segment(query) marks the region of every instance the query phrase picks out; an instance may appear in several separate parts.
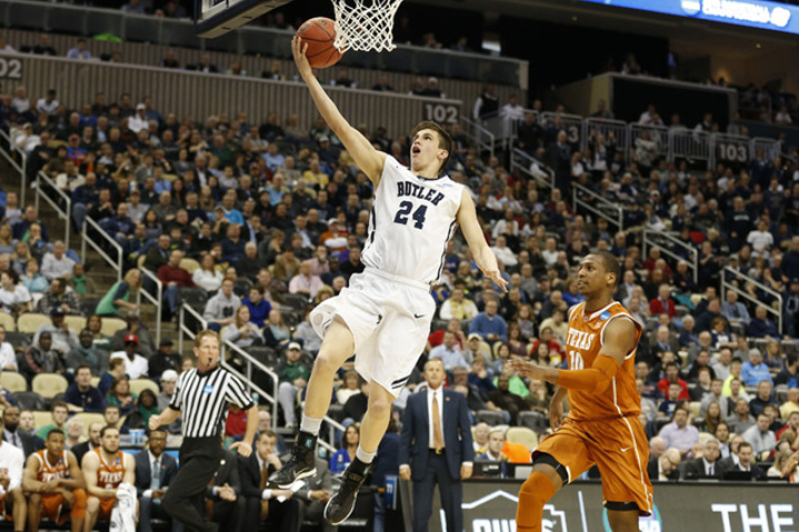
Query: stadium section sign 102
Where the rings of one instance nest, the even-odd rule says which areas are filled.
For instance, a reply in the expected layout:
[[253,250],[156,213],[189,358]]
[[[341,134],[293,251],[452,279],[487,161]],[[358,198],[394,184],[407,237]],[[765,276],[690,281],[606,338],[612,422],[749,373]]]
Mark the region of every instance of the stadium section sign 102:
[[634,9],[675,16],[685,17],[722,23],[777,31],[795,34],[799,34],[799,7],[766,0],[609,0],[580,0],[580,1],[617,7]]

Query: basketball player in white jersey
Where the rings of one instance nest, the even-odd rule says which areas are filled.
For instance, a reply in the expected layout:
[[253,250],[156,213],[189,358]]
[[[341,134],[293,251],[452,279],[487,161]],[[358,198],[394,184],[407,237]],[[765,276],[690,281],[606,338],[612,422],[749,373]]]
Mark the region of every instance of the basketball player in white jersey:
[[311,323],[323,339],[309,382],[305,408],[296,444],[286,465],[268,479],[283,489],[298,480],[315,474],[314,456],[320,424],[329,407],[334,375],[348,358],[356,354],[355,368],[369,384],[369,404],[361,424],[360,442],[355,458],[344,473],[342,483],[325,508],[325,519],[335,526],[345,521],[354,507],[357,495],[388,424],[392,403],[401,391],[425,346],[435,308],[429,287],[439,279],[447,244],[459,224],[477,264],[484,274],[506,291],[506,283],[500,275],[496,258],[486,242],[477,219],[474,204],[465,187],[440,174],[449,158],[452,142],[448,133],[435,122],[421,122],[412,131],[411,168],[407,169],[391,156],[377,150],[345,120],[313,74],[300,38],[295,37],[292,44],[294,59],[320,113],[375,188],[369,235],[362,257],[366,269],[362,274],[354,275],[341,294],[320,304],[311,314]]

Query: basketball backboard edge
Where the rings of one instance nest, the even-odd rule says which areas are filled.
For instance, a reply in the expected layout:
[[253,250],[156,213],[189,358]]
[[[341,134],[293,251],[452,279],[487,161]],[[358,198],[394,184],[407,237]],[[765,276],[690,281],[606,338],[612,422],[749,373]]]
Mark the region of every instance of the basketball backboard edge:
[[203,38],[215,38],[244,25],[270,11],[288,3],[293,0],[195,0],[196,11],[199,15],[195,22],[197,36]]

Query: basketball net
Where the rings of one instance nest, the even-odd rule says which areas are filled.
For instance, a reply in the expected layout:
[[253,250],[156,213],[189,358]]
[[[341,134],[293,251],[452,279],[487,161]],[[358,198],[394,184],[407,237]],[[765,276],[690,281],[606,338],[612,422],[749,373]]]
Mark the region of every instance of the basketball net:
[[393,26],[395,14],[402,0],[332,0],[335,12],[336,26],[336,36],[333,45],[342,53],[348,50],[365,51],[391,51],[397,47],[393,43]]

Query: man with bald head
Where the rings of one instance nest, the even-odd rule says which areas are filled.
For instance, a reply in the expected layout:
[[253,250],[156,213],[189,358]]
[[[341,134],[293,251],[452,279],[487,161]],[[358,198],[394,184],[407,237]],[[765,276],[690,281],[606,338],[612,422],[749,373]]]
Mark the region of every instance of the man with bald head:
[[306,295],[311,299],[315,298],[318,292],[324,284],[319,276],[313,275],[312,270],[313,266],[311,260],[303,260],[300,265],[299,272],[291,280],[289,284],[289,293]]
[[647,466],[649,477],[653,482],[660,481],[679,480],[679,466],[681,459],[680,452],[676,449],[670,448],[665,450],[661,456],[657,457],[651,457]]

